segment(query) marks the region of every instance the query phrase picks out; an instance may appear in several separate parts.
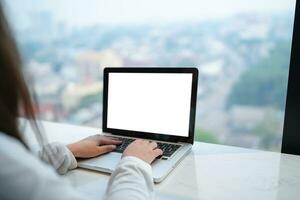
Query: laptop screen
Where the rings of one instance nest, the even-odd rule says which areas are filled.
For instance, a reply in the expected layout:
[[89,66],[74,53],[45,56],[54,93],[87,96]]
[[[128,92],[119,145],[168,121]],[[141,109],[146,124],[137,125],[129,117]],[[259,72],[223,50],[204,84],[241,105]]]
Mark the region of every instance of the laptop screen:
[[188,137],[189,133],[189,126],[192,90],[192,73],[114,73],[108,73],[108,90],[107,113],[107,128],[142,132],[155,133],[177,136]]

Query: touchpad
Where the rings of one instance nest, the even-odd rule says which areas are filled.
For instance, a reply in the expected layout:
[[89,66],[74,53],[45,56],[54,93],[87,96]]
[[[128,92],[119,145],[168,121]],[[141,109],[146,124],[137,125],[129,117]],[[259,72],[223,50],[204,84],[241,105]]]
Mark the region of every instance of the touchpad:
[[104,169],[108,169],[113,172],[119,162],[121,158],[122,154],[113,152],[107,154],[106,154],[105,154],[98,157],[86,160],[80,162],[80,164],[85,165],[90,165],[94,167],[95,168]]

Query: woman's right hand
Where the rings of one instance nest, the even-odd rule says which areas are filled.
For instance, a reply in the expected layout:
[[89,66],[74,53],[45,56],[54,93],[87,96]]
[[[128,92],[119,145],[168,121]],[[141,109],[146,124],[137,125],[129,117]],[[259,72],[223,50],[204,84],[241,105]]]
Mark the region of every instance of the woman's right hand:
[[138,158],[150,164],[154,161],[155,158],[163,154],[162,150],[157,148],[157,143],[155,142],[151,142],[144,140],[138,139],[133,142],[125,149],[123,153],[123,157],[129,156],[133,156]]

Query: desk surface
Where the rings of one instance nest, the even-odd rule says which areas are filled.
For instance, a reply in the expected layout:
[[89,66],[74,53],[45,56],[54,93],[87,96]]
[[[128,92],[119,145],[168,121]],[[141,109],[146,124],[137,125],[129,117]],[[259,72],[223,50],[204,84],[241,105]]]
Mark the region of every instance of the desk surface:
[[[271,152],[219,145],[196,142],[191,152],[174,170],[162,183],[155,185],[155,193],[159,199],[201,199],[206,200],[231,199],[254,200],[252,199],[273,200],[291,200],[300,198],[300,156],[296,156]],[[84,193],[92,199],[100,199],[103,194],[109,178],[108,174],[81,169],[77,169],[69,172],[66,177],[71,180],[75,187]],[[65,143],[73,142],[86,136],[101,133],[100,129],[91,128],[48,122],[42,122],[49,141],[59,141]],[[33,143],[30,130],[28,127],[25,132],[30,139],[29,141]]]

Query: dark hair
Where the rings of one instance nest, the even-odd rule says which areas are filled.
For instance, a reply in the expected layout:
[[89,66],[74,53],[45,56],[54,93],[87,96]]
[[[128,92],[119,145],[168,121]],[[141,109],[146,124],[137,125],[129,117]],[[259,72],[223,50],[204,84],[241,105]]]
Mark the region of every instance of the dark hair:
[[28,88],[26,84],[22,69],[22,60],[19,52],[14,38],[5,15],[3,7],[2,2],[0,2],[0,78],[1,82],[0,87],[0,131],[5,134],[6,134],[15,138],[21,142],[27,147],[24,137],[20,130],[19,122],[19,118],[22,117],[30,121],[31,126],[34,131],[38,141],[41,143],[42,139],[38,124],[36,120],[35,111],[33,104],[33,99],[32,99]]

